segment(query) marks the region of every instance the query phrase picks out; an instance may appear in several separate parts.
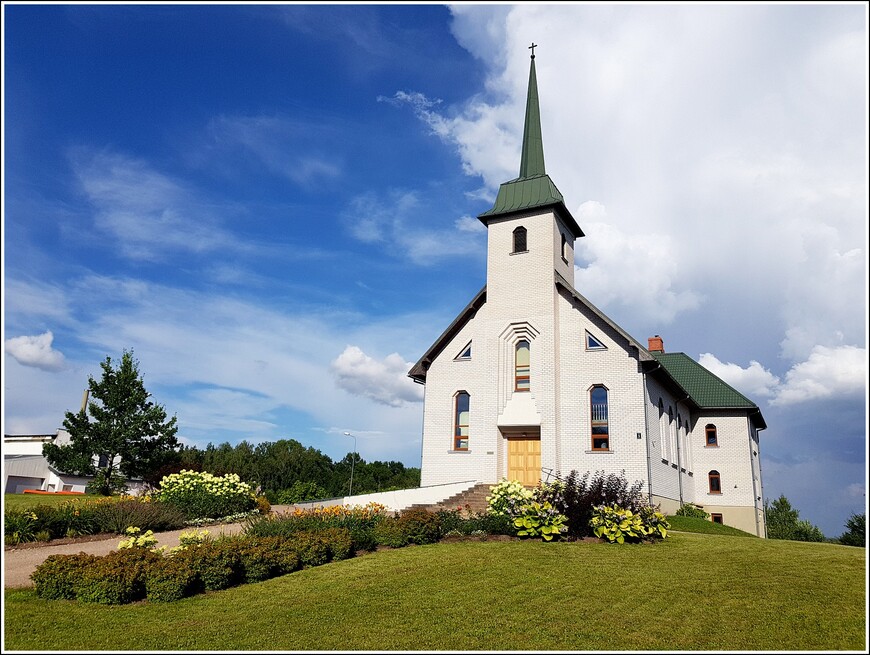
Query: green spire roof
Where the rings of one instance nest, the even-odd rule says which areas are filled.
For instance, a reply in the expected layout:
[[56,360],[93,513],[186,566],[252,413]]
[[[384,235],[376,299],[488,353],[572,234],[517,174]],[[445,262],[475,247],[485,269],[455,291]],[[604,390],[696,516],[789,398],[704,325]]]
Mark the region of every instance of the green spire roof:
[[553,207],[571,231],[575,238],[584,236],[581,229],[565,206],[563,196],[545,171],[542,134],[534,54],[532,54],[526,108],[519,177],[513,180],[501,184],[494,206],[477,217],[485,224],[494,217],[536,208]]
[[684,353],[673,353],[651,352],[652,356],[658,361],[672,378],[690,395],[692,400],[702,409],[747,409],[763,429],[766,425],[757,405]]
[[[530,76],[528,88],[520,171],[519,179],[526,179],[546,175],[543,151],[543,142],[541,132],[541,125],[534,57],[534,54],[531,59]],[[561,201],[561,193],[558,197]]]

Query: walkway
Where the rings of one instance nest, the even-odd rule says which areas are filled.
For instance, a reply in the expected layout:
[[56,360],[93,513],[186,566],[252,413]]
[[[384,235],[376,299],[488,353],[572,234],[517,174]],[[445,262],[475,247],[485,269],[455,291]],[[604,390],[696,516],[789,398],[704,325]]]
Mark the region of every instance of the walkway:
[[[115,535],[110,538],[92,541],[54,545],[50,544],[5,550],[3,557],[3,588],[33,587],[30,576],[47,557],[54,554],[76,554],[81,552],[96,555],[105,555],[117,549],[118,544],[125,536]],[[179,537],[182,532],[189,532],[195,528],[190,527],[179,530],[156,533],[158,546],[165,545],[170,548],[179,545]],[[213,538],[223,535],[241,534],[243,527],[241,523],[204,526]],[[292,508],[292,506],[273,506],[273,512],[280,513]]]

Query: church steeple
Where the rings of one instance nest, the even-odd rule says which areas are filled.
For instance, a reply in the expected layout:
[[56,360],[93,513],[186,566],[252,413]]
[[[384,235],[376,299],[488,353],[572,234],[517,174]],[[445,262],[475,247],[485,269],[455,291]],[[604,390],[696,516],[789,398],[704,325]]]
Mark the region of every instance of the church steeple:
[[545,171],[542,133],[536,74],[534,49],[536,45],[532,43],[532,50],[519,177],[501,184],[494,206],[490,209],[477,217],[487,226],[492,218],[499,217],[538,208],[552,208],[570,230],[574,238],[583,237],[584,233],[566,207],[562,195]]
[[[519,179],[523,179],[546,174],[545,170],[541,129],[540,114],[534,56],[536,55],[532,54],[526,108]],[[533,44],[531,48],[538,47]]]

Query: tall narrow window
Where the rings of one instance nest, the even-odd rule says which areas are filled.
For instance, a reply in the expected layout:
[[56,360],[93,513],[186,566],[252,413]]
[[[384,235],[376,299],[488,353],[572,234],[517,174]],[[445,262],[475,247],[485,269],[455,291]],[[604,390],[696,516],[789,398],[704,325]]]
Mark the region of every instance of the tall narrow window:
[[592,450],[601,451],[609,450],[608,404],[608,398],[607,389],[602,386],[594,386],[590,392],[591,416]]
[[721,494],[721,483],[719,471],[713,470],[708,473],[709,487],[709,494]]
[[513,232],[513,252],[516,253],[527,251],[527,230],[523,227],[517,227]]
[[530,346],[528,340],[521,340],[516,344],[515,355],[515,391],[530,391]]
[[470,397],[467,392],[461,391],[455,395],[454,446],[454,450],[468,450],[469,440],[469,425],[470,403]]
[[705,426],[706,444],[707,447],[714,447],[718,446],[718,442],[717,429],[714,424],[709,424]]
[[567,239],[563,232],[561,235],[561,255],[563,260],[567,263],[568,261],[568,250]]

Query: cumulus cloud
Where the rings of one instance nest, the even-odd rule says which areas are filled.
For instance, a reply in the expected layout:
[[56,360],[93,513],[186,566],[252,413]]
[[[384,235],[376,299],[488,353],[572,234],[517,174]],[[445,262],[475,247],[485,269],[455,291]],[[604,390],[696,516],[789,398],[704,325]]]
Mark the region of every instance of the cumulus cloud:
[[771,403],[775,405],[786,405],[827,398],[838,395],[857,396],[866,392],[868,365],[867,352],[866,348],[847,346],[832,348],[818,345],[813,350],[809,358],[805,361],[796,365],[786,374],[784,383]]
[[867,349],[850,346],[843,346],[835,348],[816,346],[807,360],[792,367],[782,380],[756,361],[751,361],[749,366],[745,368],[733,363],[724,363],[710,353],[702,353],[699,358],[699,363],[729,384],[751,398],[761,397],[770,399],[770,404],[783,406],[837,396],[857,397],[865,392],[867,377]]
[[396,353],[391,354],[379,361],[367,355],[357,346],[348,345],[345,349],[331,364],[331,370],[339,387],[355,395],[366,397],[378,403],[392,407],[399,407],[407,403],[422,402],[422,387],[409,379],[406,372],[413,366]]
[[38,336],[23,336],[11,338],[5,341],[5,351],[23,366],[33,367],[52,372],[63,370],[65,366],[64,354],[52,348],[53,334],[50,330]]
[[680,312],[696,308],[701,304],[703,296],[697,291],[680,288],[682,276],[676,243],[670,236],[656,233],[625,233],[609,223],[594,219],[606,218],[606,210],[601,203],[592,201],[582,204],[577,214],[587,236],[576,242],[575,259],[587,261],[585,266],[575,266],[575,285],[594,302],[607,306],[621,305],[630,308],[636,317],[667,324],[671,322]]
[[710,353],[702,353],[699,358],[699,363],[724,381],[750,398],[761,397],[768,398],[775,394],[780,381],[778,377],[765,368],[758,361],[751,361],[749,366],[745,368],[733,363],[724,363]]

